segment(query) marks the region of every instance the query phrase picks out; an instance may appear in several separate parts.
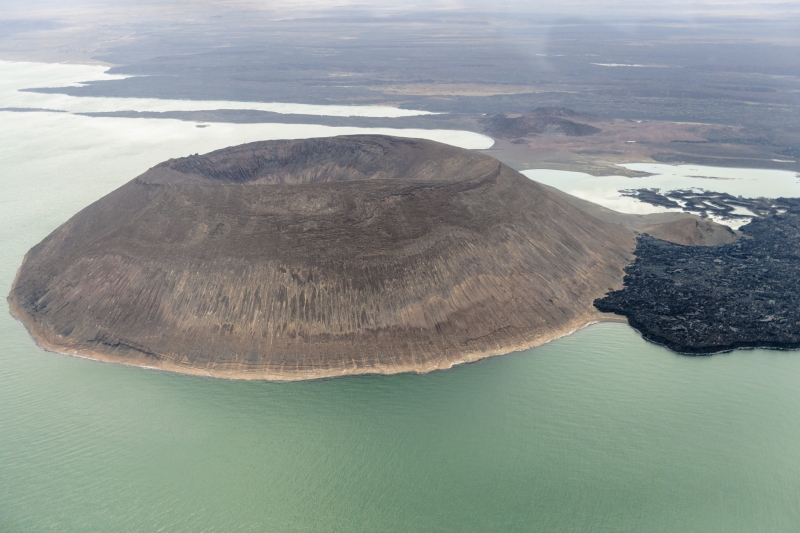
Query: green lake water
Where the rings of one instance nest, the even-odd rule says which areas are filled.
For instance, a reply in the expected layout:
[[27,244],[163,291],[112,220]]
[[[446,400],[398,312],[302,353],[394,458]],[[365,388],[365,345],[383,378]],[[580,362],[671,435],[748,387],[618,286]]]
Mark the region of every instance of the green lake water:
[[701,359],[679,357],[642,341],[633,331],[620,324],[598,325],[541,348],[427,375],[371,376],[296,383],[233,382],[177,375],[48,354],[36,349],[18,324],[4,318],[0,331],[4,343],[0,376],[0,531],[148,532],[329,531],[797,531],[800,524],[800,396],[797,389],[800,359],[795,353],[751,352]]
[[[4,302],[0,314],[0,532],[396,532],[566,531],[571,532],[709,532],[800,531],[800,352],[747,351],[704,358],[683,357],[645,342],[625,324],[599,324],[545,346],[427,375],[367,376],[294,383],[240,382],[208,379],[102,363],[43,352],[10,315]],[[5,297],[25,252],[76,211],[161,160],[233,144],[237,140],[173,121],[77,117],[66,113],[0,113],[0,290]]]

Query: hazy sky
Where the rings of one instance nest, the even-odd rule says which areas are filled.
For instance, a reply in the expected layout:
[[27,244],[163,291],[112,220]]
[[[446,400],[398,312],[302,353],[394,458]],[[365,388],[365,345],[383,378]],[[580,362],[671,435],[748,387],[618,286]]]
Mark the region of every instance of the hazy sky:
[[6,16],[12,15],[30,19],[52,11],[91,10],[105,11],[122,9],[127,10],[139,8],[162,10],[186,9],[192,11],[256,10],[261,11],[292,12],[338,8],[358,8],[388,12],[397,12],[441,10],[465,10],[573,15],[611,17],[616,15],[637,17],[672,16],[678,17],[703,15],[777,17],[800,13],[800,0],[775,0],[763,1],[741,0],[661,0],[657,1],[607,0],[600,2],[596,0],[496,0],[489,2],[485,0],[410,0],[406,2],[391,0],[135,0],[0,0],[0,11]]

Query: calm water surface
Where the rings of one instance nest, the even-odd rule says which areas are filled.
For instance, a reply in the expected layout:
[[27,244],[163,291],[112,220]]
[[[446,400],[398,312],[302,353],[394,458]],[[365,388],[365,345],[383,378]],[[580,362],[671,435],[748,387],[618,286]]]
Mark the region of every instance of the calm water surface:
[[428,375],[372,376],[286,384],[220,381],[98,363],[45,353],[34,348],[18,325],[4,318],[0,410],[0,530],[10,532],[59,531],[89,532],[215,531],[796,531],[800,527],[799,356],[788,353],[753,352],[702,359],[681,358],[644,342],[625,325],[598,325],[545,347]]
[[[735,532],[800,531],[800,353],[753,351],[703,358],[685,358],[646,343],[624,324],[600,324],[540,348],[427,375],[369,376],[296,383],[234,382],[191,377],[77,359],[40,351],[5,307],[0,314],[0,532],[112,532],[527,531]],[[0,113],[0,291],[6,295],[25,252],[76,211],[163,159],[225,146],[226,137],[165,121],[76,117],[67,113]]]

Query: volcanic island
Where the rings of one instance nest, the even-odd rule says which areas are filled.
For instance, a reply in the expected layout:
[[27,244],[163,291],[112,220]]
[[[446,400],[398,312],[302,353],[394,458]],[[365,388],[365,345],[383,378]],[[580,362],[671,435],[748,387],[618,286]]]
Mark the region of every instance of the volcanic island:
[[732,231],[692,215],[672,213],[651,216],[621,215],[540,185],[490,156],[430,141],[382,136],[346,136],[318,139],[258,142],[163,162],[77,213],[27,253],[8,298],[11,310],[44,349],[100,360],[224,378],[294,380],[366,373],[426,372],[539,345],[600,320],[625,320],[621,316],[599,311],[592,302],[623,287],[624,268],[633,262],[639,230],[682,244],[721,244],[735,241]]

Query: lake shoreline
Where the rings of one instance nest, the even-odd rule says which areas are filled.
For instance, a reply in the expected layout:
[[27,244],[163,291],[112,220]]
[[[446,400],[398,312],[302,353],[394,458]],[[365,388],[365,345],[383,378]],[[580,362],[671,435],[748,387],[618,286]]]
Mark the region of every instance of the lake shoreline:
[[498,349],[478,351],[464,354],[443,355],[441,359],[412,365],[377,365],[366,367],[350,367],[321,369],[309,371],[283,371],[245,370],[241,368],[205,368],[189,365],[182,365],[167,361],[154,361],[146,357],[142,357],[132,360],[111,354],[99,349],[69,349],[45,337],[33,324],[25,320],[25,315],[10,294],[8,298],[9,312],[14,319],[23,325],[38,347],[48,352],[104,363],[108,363],[181,374],[236,381],[261,381],[288,382],[303,381],[361,375],[391,375],[407,373],[424,374],[439,370],[447,370],[459,365],[474,363],[486,358],[510,354],[538,347],[570,335],[594,324],[605,322],[628,324],[627,318],[610,313],[604,313],[594,310],[562,327],[539,336],[530,342],[509,345]]

